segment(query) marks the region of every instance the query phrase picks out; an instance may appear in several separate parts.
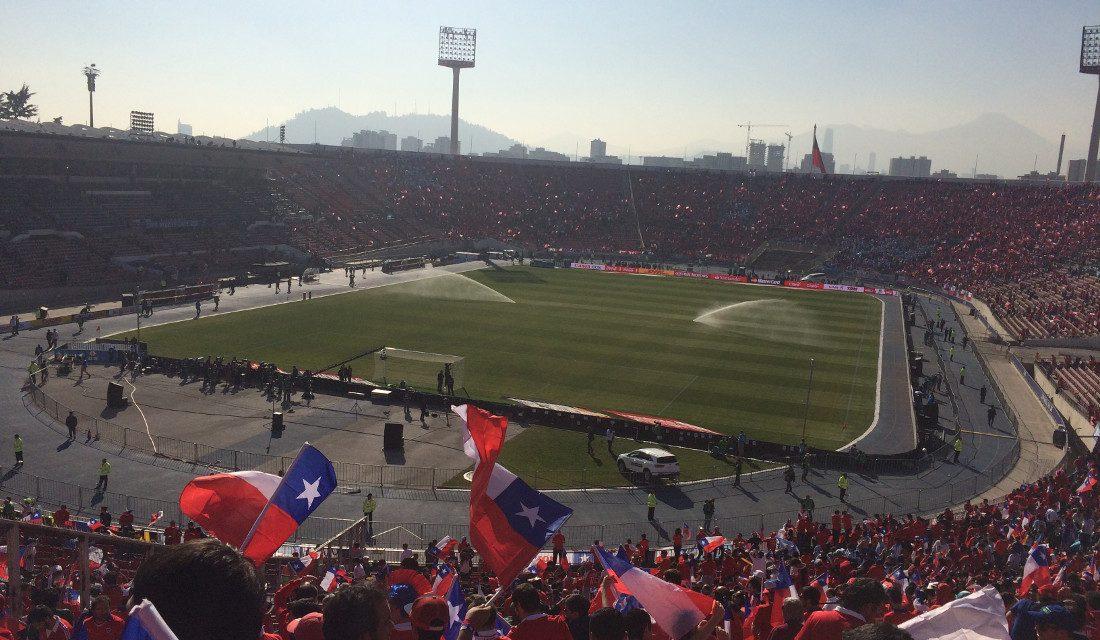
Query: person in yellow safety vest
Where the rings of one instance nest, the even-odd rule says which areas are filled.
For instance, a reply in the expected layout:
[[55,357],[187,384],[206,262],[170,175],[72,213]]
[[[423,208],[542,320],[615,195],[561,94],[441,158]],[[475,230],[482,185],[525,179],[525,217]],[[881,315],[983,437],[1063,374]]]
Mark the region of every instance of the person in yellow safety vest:
[[368,519],[368,527],[372,529],[373,527],[373,516],[377,507],[377,503],[372,493],[368,493],[366,498],[363,503],[363,515]]
[[15,466],[19,467],[24,464],[23,451],[24,453],[24,445],[23,440],[19,434],[14,434],[14,444]]
[[653,521],[655,516],[655,509],[657,505],[657,499],[654,493],[650,492],[647,497],[648,519],[649,521]]
[[953,446],[954,450],[954,457],[953,462],[957,464],[963,449],[963,442],[960,435],[956,435]]
[[96,491],[105,491],[107,488],[109,475],[111,471],[111,466],[107,459],[103,457],[99,470],[99,478],[96,487]]
[[841,502],[844,502],[846,498],[846,494],[849,487],[849,480],[845,472],[842,472],[838,478],[837,482],[837,486],[839,490]]

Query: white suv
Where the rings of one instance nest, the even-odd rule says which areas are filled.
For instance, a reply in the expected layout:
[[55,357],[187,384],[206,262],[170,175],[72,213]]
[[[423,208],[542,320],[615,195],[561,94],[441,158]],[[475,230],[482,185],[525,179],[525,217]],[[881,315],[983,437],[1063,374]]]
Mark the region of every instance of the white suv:
[[655,477],[663,477],[675,479],[679,476],[680,468],[676,456],[670,452],[657,448],[644,448],[621,454],[617,458],[617,465],[620,472],[624,474],[641,474],[644,481],[648,484]]

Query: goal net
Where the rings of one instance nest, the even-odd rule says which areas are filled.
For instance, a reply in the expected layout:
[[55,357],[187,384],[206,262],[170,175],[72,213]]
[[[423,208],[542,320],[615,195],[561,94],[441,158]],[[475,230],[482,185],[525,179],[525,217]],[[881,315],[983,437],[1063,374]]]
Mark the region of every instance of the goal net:
[[386,385],[399,385],[403,379],[409,387],[434,392],[438,390],[438,380],[440,372],[444,374],[443,390],[447,392],[447,380],[451,381],[453,389],[460,392],[464,385],[464,358],[460,356],[411,350],[387,346],[373,354],[373,381]]

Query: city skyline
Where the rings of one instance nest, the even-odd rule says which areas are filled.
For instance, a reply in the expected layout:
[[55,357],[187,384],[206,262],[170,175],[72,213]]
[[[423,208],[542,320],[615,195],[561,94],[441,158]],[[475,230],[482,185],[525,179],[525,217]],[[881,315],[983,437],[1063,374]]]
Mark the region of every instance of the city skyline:
[[[1067,157],[1080,157],[1086,150],[1096,79],[1077,73],[1080,28],[1100,21],[1100,11],[1091,3],[928,3],[896,6],[865,2],[845,2],[844,10],[808,3],[767,6],[698,2],[676,7],[647,3],[589,5],[569,2],[502,13],[500,3],[327,4],[322,12],[288,2],[220,6],[150,2],[147,13],[112,11],[109,21],[97,18],[104,9],[66,1],[43,4],[22,12],[16,46],[0,68],[0,89],[30,84],[42,120],[62,116],[67,124],[87,122],[87,92],[79,69],[93,61],[103,70],[95,95],[97,124],[125,128],[130,110],[156,112],[158,123],[189,122],[199,132],[240,138],[310,108],[334,105],[356,115],[373,111],[446,114],[449,110],[450,75],[435,65],[439,25],[478,28],[478,65],[463,78],[462,117],[535,147],[571,138],[583,144],[596,137],[608,141],[609,154],[630,147],[633,156],[656,154],[700,140],[713,140],[736,153],[744,148],[743,121],[784,123],[796,135],[817,124],[852,125],[918,133],[963,123],[987,112],[1003,113],[1051,141],[1067,132]],[[173,19],[149,30],[149,16],[168,11]],[[767,137],[778,143],[782,131],[774,128]]]

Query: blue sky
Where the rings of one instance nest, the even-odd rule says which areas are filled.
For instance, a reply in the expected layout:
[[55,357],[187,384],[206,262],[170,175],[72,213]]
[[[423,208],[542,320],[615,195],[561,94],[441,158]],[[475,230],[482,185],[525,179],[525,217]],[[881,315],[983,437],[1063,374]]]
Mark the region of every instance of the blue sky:
[[1023,2],[606,2],[283,2],[16,2],[1,0],[11,42],[0,58],[0,89],[30,83],[43,118],[62,115],[68,123],[86,121],[87,97],[80,68],[93,61],[103,70],[96,96],[97,123],[124,126],[131,108],[155,111],[159,128],[171,130],[179,117],[199,131],[239,137],[310,107],[336,105],[349,112],[444,112],[449,109],[449,72],[435,65],[439,25],[478,27],[478,68],[463,73],[462,117],[532,144],[557,139],[603,137],[616,148],[631,146],[635,153],[676,148],[704,138],[743,146],[742,120],[785,123],[797,134],[817,122],[924,131],[965,122],[984,112],[1001,112],[1054,141],[1062,131],[1070,131],[1070,149],[1084,148],[1098,81],[1076,73],[1081,25],[1100,23],[1100,3],[1063,1]]

